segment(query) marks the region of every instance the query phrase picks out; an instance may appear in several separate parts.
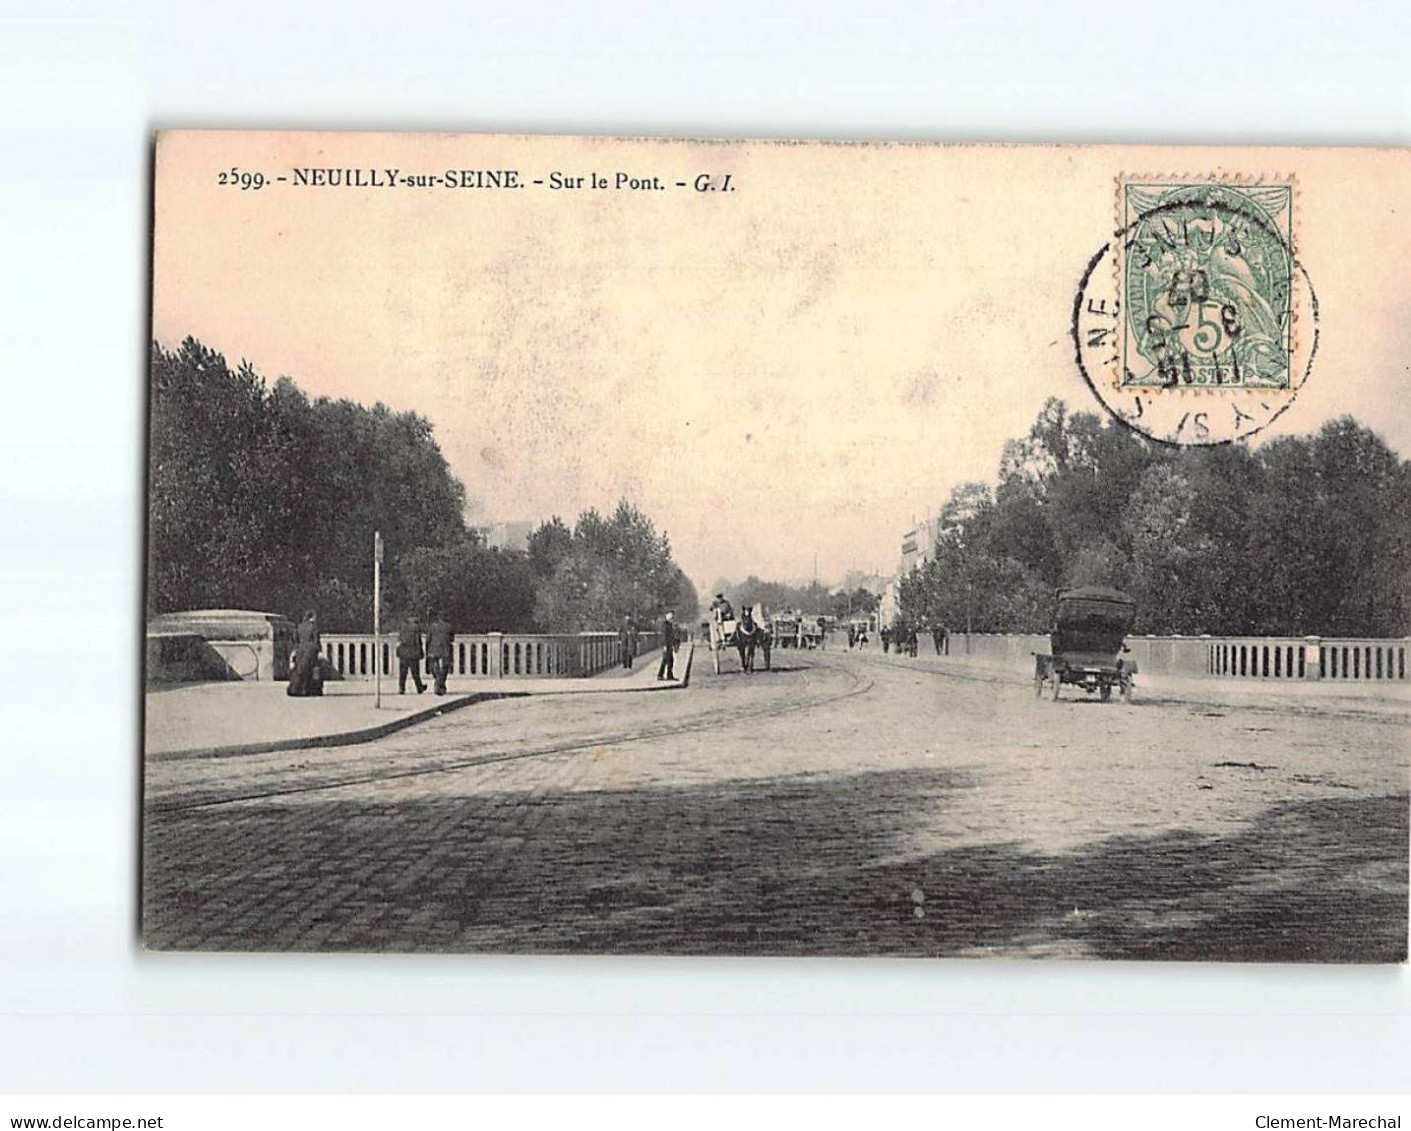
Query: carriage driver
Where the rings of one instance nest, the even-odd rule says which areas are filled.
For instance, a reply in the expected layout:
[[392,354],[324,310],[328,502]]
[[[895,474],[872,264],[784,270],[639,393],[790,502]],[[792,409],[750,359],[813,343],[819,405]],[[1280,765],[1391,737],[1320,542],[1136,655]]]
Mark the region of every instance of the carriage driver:
[[721,593],[717,593],[709,608],[715,620],[721,622],[734,619],[735,615],[732,605]]

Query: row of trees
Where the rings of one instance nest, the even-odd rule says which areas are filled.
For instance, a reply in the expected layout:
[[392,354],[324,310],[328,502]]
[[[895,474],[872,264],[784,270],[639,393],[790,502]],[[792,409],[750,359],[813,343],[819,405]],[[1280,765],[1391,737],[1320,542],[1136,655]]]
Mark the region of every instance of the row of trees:
[[424,416],[344,400],[310,399],[286,376],[269,386],[247,361],[232,370],[221,355],[188,337],[175,351],[153,344],[150,379],[148,601],[152,613],[218,606],[297,613],[315,607],[326,630],[365,631],[372,621],[373,531],[384,536],[383,606],[390,621],[440,608],[461,631],[568,631],[612,627],[628,614],[644,621],[669,608],[687,620],[696,614],[695,591],[672,560],[670,544],[645,515],[624,501],[609,518],[588,510],[571,529],[556,517],[533,534],[528,553],[487,548],[465,524],[465,488],[452,474]]
[[899,619],[905,626],[939,624],[978,631],[1045,631],[1051,620],[1055,588],[1096,583],[1123,589],[1138,600],[1138,633],[1396,636],[1411,634],[1411,467],[1370,430],[1347,417],[1330,422],[1312,436],[1278,438],[1255,448],[1243,445],[1178,449],[1155,444],[1117,423],[1087,413],[1070,413],[1061,400],[1049,400],[1026,437],[1006,443],[995,487],[971,482],[954,489],[941,512],[935,558],[899,583]]

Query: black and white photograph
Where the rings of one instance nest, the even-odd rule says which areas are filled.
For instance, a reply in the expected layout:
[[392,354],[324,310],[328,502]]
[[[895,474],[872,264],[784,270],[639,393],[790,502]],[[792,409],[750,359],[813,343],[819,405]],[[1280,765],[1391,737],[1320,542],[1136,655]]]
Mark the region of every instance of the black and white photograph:
[[169,130],[155,140],[142,711],[141,943],[146,950],[1109,959],[1179,962],[1398,963],[1407,959],[1411,688],[1411,417],[1405,407],[1411,236],[1397,214],[1411,187],[1405,154],[1388,150],[636,140],[581,136]]

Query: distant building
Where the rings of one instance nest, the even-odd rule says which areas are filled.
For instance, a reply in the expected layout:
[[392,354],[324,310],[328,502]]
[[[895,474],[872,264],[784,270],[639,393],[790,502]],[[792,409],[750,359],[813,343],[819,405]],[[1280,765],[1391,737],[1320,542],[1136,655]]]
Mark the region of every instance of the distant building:
[[931,560],[934,556],[939,524],[937,518],[928,518],[916,523],[902,535],[899,573],[908,573],[913,569]]
[[939,518],[931,517],[913,523],[901,536],[899,563],[895,573],[886,583],[881,593],[879,615],[882,625],[892,624],[899,612],[900,583],[904,577],[934,558],[936,541],[939,534]]
[[494,522],[473,527],[474,531],[488,548],[524,552],[528,550],[529,537],[538,524],[532,521],[514,520],[508,521]]

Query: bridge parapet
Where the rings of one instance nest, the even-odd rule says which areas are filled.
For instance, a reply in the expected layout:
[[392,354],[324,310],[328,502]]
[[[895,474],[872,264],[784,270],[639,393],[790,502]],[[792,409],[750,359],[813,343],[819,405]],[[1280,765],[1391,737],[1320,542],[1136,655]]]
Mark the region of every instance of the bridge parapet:
[[[1129,654],[1141,672],[1156,675],[1266,681],[1315,680],[1411,682],[1411,638],[1388,639],[1319,637],[1175,636],[1128,636]],[[944,654],[978,663],[1026,669],[1032,665],[1032,653],[1049,651],[1049,637],[1038,634],[1006,634],[954,633],[945,641]]]
[[[458,634],[453,641],[450,673],[452,677],[496,679],[506,677],[529,678],[590,677],[622,663],[621,642],[616,632],[587,632],[572,634],[514,634],[500,633]],[[327,633],[322,636],[324,656],[343,679],[374,679],[379,662],[383,676],[397,676],[396,637],[384,635],[379,641],[371,634],[349,634]],[[638,653],[654,651],[660,647],[659,632],[639,632]]]

